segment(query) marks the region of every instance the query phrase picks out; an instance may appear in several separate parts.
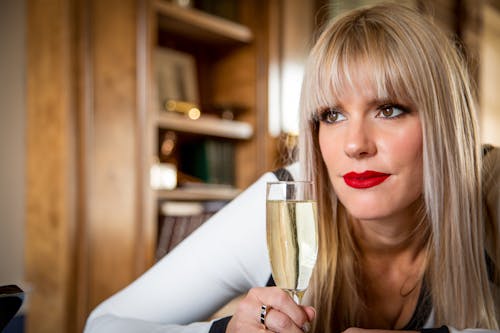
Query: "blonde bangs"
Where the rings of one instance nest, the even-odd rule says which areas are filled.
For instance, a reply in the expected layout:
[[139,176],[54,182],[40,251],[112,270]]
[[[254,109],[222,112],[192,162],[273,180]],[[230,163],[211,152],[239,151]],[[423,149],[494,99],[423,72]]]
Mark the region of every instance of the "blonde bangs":
[[420,70],[423,66],[415,67],[415,59],[423,58],[417,48],[407,45],[408,41],[401,37],[401,32],[396,30],[388,30],[386,26],[382,26],[375,20],[370,20],[361,15],[353,26],[350,16],[357,13],[342,17],[334,22],[334,28],[328,35],[329,41],[323,42],[318,42],[312,51],[307,72],[311,77],[306,77],[304,82],[308,87],[307,92],[312,95],[302,99],[308,102],[304,107],[310,121],[318,111],[328,106],[338,105],[345,93],[351,91],[367,94],[376,100],[397,102],[413,106],[418,105],[417,84],[416,80],[411,78],[421,78],[426,75]]

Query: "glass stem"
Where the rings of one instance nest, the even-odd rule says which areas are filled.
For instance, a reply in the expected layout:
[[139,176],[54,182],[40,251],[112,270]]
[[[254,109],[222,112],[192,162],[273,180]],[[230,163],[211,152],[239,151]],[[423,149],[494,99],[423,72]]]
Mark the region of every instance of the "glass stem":
[[302,301],[302,297],[303,297],[304,293],[303,291],[289,290],[288,292],[296,304],[300,305]]

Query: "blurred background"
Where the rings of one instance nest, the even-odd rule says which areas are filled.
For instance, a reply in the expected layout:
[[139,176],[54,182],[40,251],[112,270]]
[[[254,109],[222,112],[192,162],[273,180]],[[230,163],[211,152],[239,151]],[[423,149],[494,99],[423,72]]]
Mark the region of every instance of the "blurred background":
[[[0,285],[17,284],[26,291],[27,300],[8,332],[81,332],[87,316],[97,304],[132,281],[263,173],[286,163],[293,158],[297,132],[298,98],[305,57],[320,26],[331,17],[351,8],[381,1],[289,0],[87,0],[0,0],[0,152],[2,156],[0,179]],[[403,2],[433,16],[440,26],[462,45],[478,90],[481,132],[483,143],[500,144],[500,0],[405,0]]]

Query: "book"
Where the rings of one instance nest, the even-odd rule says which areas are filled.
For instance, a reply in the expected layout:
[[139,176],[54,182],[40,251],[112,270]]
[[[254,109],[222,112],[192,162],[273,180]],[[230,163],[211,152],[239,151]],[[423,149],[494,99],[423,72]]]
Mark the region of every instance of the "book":
[[176,218],[172,216],[166,216],[160,221],[158,231],[159,229],[156,251],[155,256],[158,261],[161,258],[170,251],[170,246],[174,229],[175,229]]
[[174,249],[174,248],[224,206],[229,201],[219,200],[214,201],[196,202],[168,201],[161,204],[160,211],[160,216],[158,230],[159,230],[155,255],[157,261]]
[[201,180],[202,182],[210,184],[219,184],[234,185],[235,180],[234,163],[234,143],[230,141],[211,139],[205,139],[200,141],[185,143],[181,150],[179,168],[184,172]]

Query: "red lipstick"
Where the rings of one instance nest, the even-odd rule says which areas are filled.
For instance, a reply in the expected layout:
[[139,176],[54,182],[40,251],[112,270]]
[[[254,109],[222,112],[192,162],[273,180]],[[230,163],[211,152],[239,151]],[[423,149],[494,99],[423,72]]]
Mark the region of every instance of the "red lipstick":
[[343,176],[345,182],[348,186],[359,189],[363,189],[373,187],[385,181],[390,175],[390,174],[381,173],[374,171],[369,170],[362,173],[350,172]]

